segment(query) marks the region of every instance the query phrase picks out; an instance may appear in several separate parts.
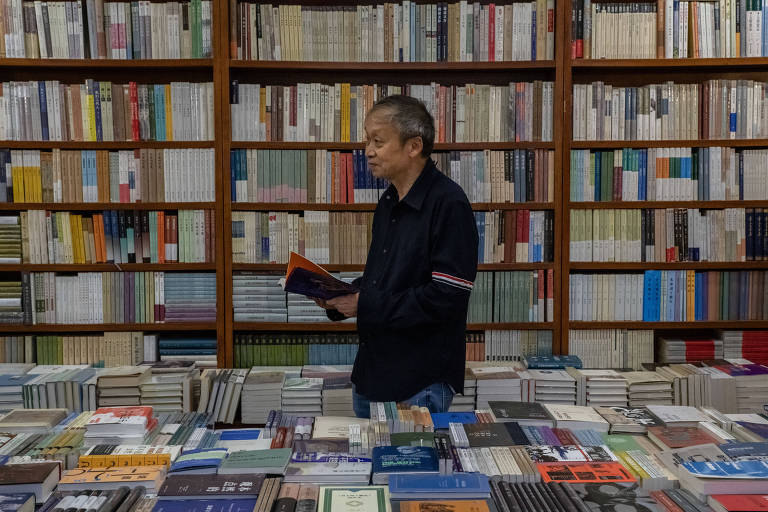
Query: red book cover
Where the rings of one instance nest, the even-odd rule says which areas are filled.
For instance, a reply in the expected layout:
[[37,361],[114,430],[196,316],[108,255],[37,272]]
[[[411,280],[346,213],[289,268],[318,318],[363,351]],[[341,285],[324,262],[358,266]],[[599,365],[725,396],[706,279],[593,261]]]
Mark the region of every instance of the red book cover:
[[297,128],[297,88],[294,84],[294,86],[290,86],[290,119],[289,123],[291,127]]
[[554,321],[554,316],[553,314],[554,310],[554,273],[553,269],[547,269],[547,306],[546,321]]
[[136,423],[149,425],[149,421],[152,419],[153,411],[152,407],[146,406],[133,406],[129,407],[103,407],[96,410],[86,425],[109,424],[115,424]]
[[136,82],[129,82],[130,106],[131,123],[132,133],[131,141],[140,141],[139,109],[138,102],[138,91]]
[[204,210],[204,226],[205,234],[204,238],[205,246],[205,257],[204,262],[209,263],[213,261],[212,254],[212,250],[211,237],[210,233],[212,222],[212,210]]
[[561,463],[537,463],[536,466],[542,477],[543,483],[554,482],[589,483],[620,482],[636,482],[635,478],[618,462],[611,462],[607,463],[599,462],[571,462]]
[[178,262],[178,219],[177,215],[170,215],[170,223],[169,236],[171,240],[172,250],[173,251],[172,258],[172,262]]
[[667,512],[686,512],[680,508],[677,504],[662,491],[653,491],[649,493],[651,497],[655,499]]
[[216,244],[215,227],[216,223],[215,222],[215,215],[213,211],[211,211],[210,239],[211,255],[210,263],[214,263],[216,258],[215,253]]
[[439,122],[438,126],[439,132],[438,142],[443,143],[447,141],[445,136],[446,132],[446,87],[440,85],[439,90],[439,95],[438,99],[439,103]]
[[655,427],[648,427],[647,431],[649,438],[662,448],[666,447],[670,449],[682,448],[704,444],[710,444],[708,443],[718,444],[716,440],[697,427],[669,427],[657,426]]
[[488,16],[489,20],[488,35],[488,61],[491,62],[495,61],[495,4],[491,2],[488,6]]
[[553,428],[552,430],[556,437],[559,439],[563,446],[572,445],[578,445],[580,444],[568,429],[557,428]]
[[165,217],[164,212],[160,211],[157,214],[157,239],[158,263],[165,263]]
[[515,242],[514,238],[515,234],[515,229],[516,217],[514,216],[515,210],[508,210],[504,212],[504,247],[503,262],[506,263],[514,262],[514,246]]
[[768,511],[768,495],[756,495],[735,494],[733,495],[712,495],[710,498],[710,504],[717,503],[721,509],[730,512],[755,512]]

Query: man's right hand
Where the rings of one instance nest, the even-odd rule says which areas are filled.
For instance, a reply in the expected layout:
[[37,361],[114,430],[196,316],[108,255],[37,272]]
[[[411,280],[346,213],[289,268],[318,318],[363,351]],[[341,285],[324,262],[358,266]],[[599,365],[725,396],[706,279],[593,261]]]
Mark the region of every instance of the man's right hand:
[[333,309],[333,307],[327,304],[328,303],[324,300],[319,298],[313,298],[313,299],[318,306],[324,309]]

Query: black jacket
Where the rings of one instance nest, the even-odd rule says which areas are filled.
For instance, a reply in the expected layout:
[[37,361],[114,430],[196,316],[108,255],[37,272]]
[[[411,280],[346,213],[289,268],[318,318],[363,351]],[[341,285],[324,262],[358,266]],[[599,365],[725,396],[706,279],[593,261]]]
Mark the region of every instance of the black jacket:
[[[360,344],[352,375],[357,392],[374,401],[402,401],[429,385],[438,382],[447,382],[458,392],[463,390],[465,359],[465,336],[468,301],[477,270],[478,236],[471,205],[461,187],[439,171],[430,158],[406,197],[400,202],[394,185],[388,188],[379,200],[373,219],[372,240],[360,286],[357,321]],[[329,318],[340,318],[338,311],[329,311]]]

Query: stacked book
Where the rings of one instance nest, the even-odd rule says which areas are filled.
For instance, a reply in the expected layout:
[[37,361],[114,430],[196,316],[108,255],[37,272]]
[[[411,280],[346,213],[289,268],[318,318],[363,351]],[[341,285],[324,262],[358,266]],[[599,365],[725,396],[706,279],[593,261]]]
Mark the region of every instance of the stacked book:
[[322,404],[323,416],[354,416],[353,403],[353,396],[351,379],[352,365],[308,365],[303,367],[302,372],[302,377],[309,378],[322,379],[323,383],[322,394]]
[[33,369],[28,375],[36,375],[36,378],[24,385],[24,408],[63,408],[77,413],[90,409],[90,393],[88,388],[91,380],[102,371],[94,368],[90,368],[85,365],[58,366],[51,366],[49,371],[45,371],[45,366],[39,366]]
[[650,371],[635,371],[622,373],[628,384],[629,404],[630,407],[637,407],[652,404],[669,405],[673,404],[673,396],[672,383],[660,374]]
[[35,375],[23,374],[0,374],[0,410],[8,410],[16,408],[24,408],[23,387],[37,377]]
[[[4,215],[0,217],[0,263],[7,264],[17,264],[22,262],[22,233],[18,215]],[[0,305],[5,306],[12,306],[17,305],[7,302],[5,297],[0,300]]]
[[99,407],[121,406],[135,406],[140,405],[140,400],[141,394],[140,387],[143,382],[150,378],[150,372],[148,367],[136,366],[123,366],[110,369],[106,371],[98,376],[98,403]]
[[195,375],[200,373],[196,370],[186,370],[179,372],[164,372],[160,370],[153,370],[151,376],[140,385],[141,399],[141,405],[153,407],[154,412],[190,412],[192,405],[192,381]]
[[[0,295],[9,305],[4,306],[0,312],[0,324],[13,324],[32,323],[32,311],[22,312],[22,281],[2,281],[0,284]],[[29,286],[29,273],[22,273],[22,279]]]
[[241,402],[241,421],[246,424],[259,424],[266,423],[270,411],[280,409],[281,405],[282,389],[285,378],[285,373],[281,371],[259,371],[251,370],[245,379],[243,386]]
[[757,364],[731,364],[726,362],[721,364],[712,364],[711,366],[733,377],[736,382],[736,389],[738,413],[764,412],[764,404],[768,403],[768,367]]
[[449,408],[449,412],[473,412],[476,408],[477,378],[471,369],[467,368],[465,369],[464,384],[464,388],[462,393],[458,393],[454,395],[453,400]]
[[286,378],[282,390],[282,410],[287,414],[294,416],[304,416],[309,417],[320,416],[323,414],[322,407],[322,401],[323,379],[317,378],[301,378]]
[[292,293],[287,293],[287,322],[327,322],[328,318],[324,309],[318,307],[314,300],[304,296]]
[[268,322],[286,322],[288,313],[285,293],[278,284],[278,276],[261,274],[250,272],[238,272],[233,275],[233,309],[235,322],[255,321]]
[[510,366],[494,366],[492,367],[474,367],[472,371],[476,379],[476,407],[479,409],[487,409],[490,401],[519,401],[521,396],[521,379],[519,374]]
[[768,363],[768,331],[723,331],[721,334],[723,345],[723,358],[730,360],[744,358],[758,364],[764,364]]
[[659,337],[658,346],[658,361],[661,363],[683,363],[707,360],[724,359],[724,344],[722,339],[713,338],[691,337],[665,337]]
[[124,445],[129,444],[138,445],[143,443],[149,432],[157,426],[158,421],[153,415],[152,407],[138,406],[140,407],[102,407],[96,410],[85,425],[84,445],[89,447],[104,444]]
[[209,272],[207,273],[166,273],[163,292],[165,301],[165,321],[170,322],[216,322],[216,273]]
[[217,358],[217,341],[215,336],[166,336],[164,335],[159,337],[158,343],[159,357],[161,361],[193,361],[198,367],[203,366],[216,366]]
[[567,372],[576,379],[577,389],[577,405],[586,405],[595,407],[602,406],[628,406],[628,387],[626,379],[617,371],[610,369],[598,370],[568,369]]
[[535,401],[541,403],[566,404],[575,405],[576,401],[577,392],[575,379],[564,370],[546,370],[530,369],[527,372],[534,384],[535,394]]

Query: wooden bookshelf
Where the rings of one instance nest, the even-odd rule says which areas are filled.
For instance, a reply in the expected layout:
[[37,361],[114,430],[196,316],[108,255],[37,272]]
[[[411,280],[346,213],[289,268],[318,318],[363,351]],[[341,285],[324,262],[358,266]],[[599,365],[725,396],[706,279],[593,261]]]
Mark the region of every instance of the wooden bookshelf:
[[21,271],[40,272],[119,272],[123,271],[127,272],[166,271],[216,271],[216,265],[212,263],[166,263],[162,264],[144,263],[103,263],[99,264],[0,264],[0,272],[17,272]]
[[231,60],[230,67],[234,69],[241,69],[306,71],[310,70],[323,71],[399,71],[407,70],[420,71],[515,71],[524,70],[555,70],[557,61],[551,60],[525,61],[495,62],[341,62],[270,61]]
[[56,333],[89,332],[142,331],[176,331],[183,332],[206,331],[217,331],[217,322],[173,323],[147,323],[137,324],[133,323],[119,324],[39,324],[35,325],[5,324],[0,325],[0,333]]
[[[478,271],[484,271],[526,270],[549,269],[554,268],[554,263],[550,262],[541,262],[537,263],[482,263],[478,265]],[[287,264],[263,264],[241,263],[233,263],[231,268],[235,271],[278,271],[283,272],[287,269]],[[365,266],[364,264],[323,264],[321,266],[330,272],[346,272],[363,271]],[[766,262],[766,268],[768,268],[768,262]]]
[[213,209],[217,208],[217,204],[213,202],[183,202],[145,203],[139,202],[137,203],[0,203],[0,211],[48,210],[55,211],[91,211],[114,210],[177,210],[181,209],[185,210],[196,209]]
[[145,59],[133,60],[111,59],[19,59],[0,58],[0,69],[40,69],[47,70],[53,68],[80,69],[134,69],[139,70],[146,69],[165,70],[169,68],[178,69],[212,69],[214,65],[214,59]]
[[[373,203],[355,203],[347,204],[325,203],[259,203],[233,202],[231,205],[231,211],[374,211],[377,206]],[[472,203],[473,211],[512,210],[555,210],[556,203],[531,203]]]
[[4,141],[1,143],[3,148],[18,149],[57,149],[80,150],[115,150],[146,149],[202,149],[215,148],[215,141]]
[[[230,149],[262,149],[285,150],[317,149],[332,150],[364,150],[364,143],[360,142],[286,142],[282,141],[266,142],[233,141]],[[493,150],[538,149],[555,149],[555,142],[550,142],[534,141],[530,142],[478,142],[456,143],[434,143],[434,152],[447,151],[478,151],[486,149]]]
[[[701,148],[720,147],[743,148],[768,148],[768,139],[620,140],[583,141],[573,139],[573,85],[599,81],[620,86],[635,86],[672,81],[679,83],[700,83],[707,80],[740,78],[756,80],[768,80],[768,57],[744,58],[608,59],[573,59],[567,50],[558,66],[562,67],[563,109],[562,115],[563,129],[561,216],[563,242],[559,261],[562,292],[559,296],[562,328],[561,353],[568,353],[568,329],[624,329],[683,332],[710,332],[716,329],[768,329],[768,320],[741,320],[673,322],[613,321],[571,321],[569,317],[569,276],[574,272],[600,272],[613,273],[626,271],[665,270],[768,270],[768,261],[718,262],[570,262],[570,211],[578,209],[652,209],[677,208],[700,209],[749,208],[768,208],[768,201],[715,200],[711,201],[629,201],[583,202],[570,201],[570,151],[577,149],[589,150],[635,148]],[[570,48],[572,26],[568,22],[562,32],[564,47]],[[572,3],[565,3],[562,16],[570,21],[572,13]]]
[[[356,330],[356,324],[351,322],[296,323],[254,322],[234,322],[234,330],[239,332],[241,331],[286,332],[347,332]],[[525,323],[467,323],[467,330],[488,330],[492,329],[503,330],[517,329],[536,330],[551,330],[555,327],[554,322],[543,322],[539,323],[535,322]]]

